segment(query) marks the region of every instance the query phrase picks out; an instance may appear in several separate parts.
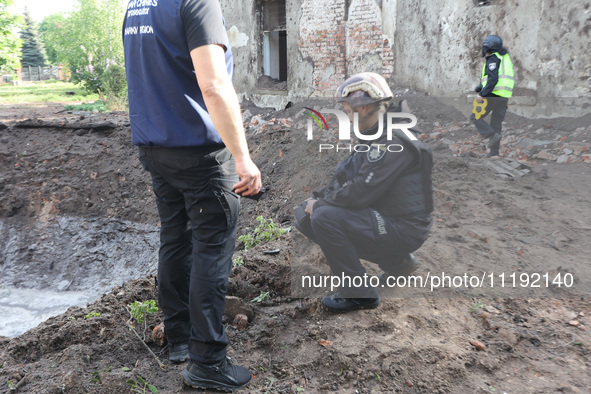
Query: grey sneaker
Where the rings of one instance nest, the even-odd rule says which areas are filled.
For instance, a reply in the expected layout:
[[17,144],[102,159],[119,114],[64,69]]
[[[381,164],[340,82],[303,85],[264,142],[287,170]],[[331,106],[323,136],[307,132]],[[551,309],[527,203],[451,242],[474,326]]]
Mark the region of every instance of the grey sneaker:
[[243,367],[232,364],[229,358],[227,357],[218,362],[213,364],[198,363],[193,360],[190,361],[186,369],[180,372],[186,384],[195,388],[223,390],[226,391],[234,391],[244,388],[250,382],[252,375],[250,371]]

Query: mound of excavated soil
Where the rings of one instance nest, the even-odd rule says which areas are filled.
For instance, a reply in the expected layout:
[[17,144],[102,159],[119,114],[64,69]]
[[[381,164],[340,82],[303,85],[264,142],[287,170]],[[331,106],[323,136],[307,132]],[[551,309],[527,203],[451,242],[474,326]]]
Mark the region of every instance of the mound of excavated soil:
[[[589,164],[525,160],[532,172],[518,178],[498,177],[478,155],[484,150],[473,129],[458,112],[419,94],[410,97],[426,136],[445,129],[444,138],[436,134],[426,139],[435,149],[434,181],[436,205],[433,235],[416,254],[422,265],[416,275],[494,275],[495,288],[420,291],[413,289],[380,290],[384,297],[379,309],[333,315],[320,308],[318,298],[294,298],[291,285],[303,271],[329,273],[321,251],[294,230],[273,242],[245,251],[239,242],[236,253],[245,261],[232,272],[226,321],[231,344],[229,354],[255,375],[245,392],[475,393],[502,392],[512,393],[587,392],[591,386],[590,349],[588,279],[591,191]],[[129,122],[124,114],[68,114],[55,107],[4,108],[0,120],[8,127],[0,131],[0,216],[6,225],[23,230],[37,221],[54,222],[62,215],[90,218],[100,217],[156,225],[158,220],[148,174],[143,172],[130,143]],[[128,393],[127,380],[141,377],[164,393],[194,392],[183,384],[179,372],[186,366],[168,363],[167,349],[151,341],[151,330],[160,322],[161,314],[149,316],[146,326],[135,329],[165,366],[162,370],[140,339],[129,330],[127,304],[157,298],[154,276],[148,276],[117,287],[86,308],[74,307],[15,338],[0,338],[0,389],[5,390],[20,381],[19,393]],[[244,200],[239,232],[251,233],[259,214],[285,227],[291,226],[293,207],[327,181],[336,163],[348,153],[318,153],[318,142],[305,140],[306,116],[297,116],[303,107],[297,105],[279,114],[250,107],[245,118],[251,151],[263,174],[268,193],[257,203]],[[582,119],[573,119],[566,128],[559,121],[536,124],[521,120],[505,133],[518,139],[532,128],[542,127],[547,139],[553,130],[582,143],[591,142],[591,131]],[[498,274],[534,273],[573,278],[572,288],[554,283],[542,287],[524,286],[517,275],[517,288],[500,288]],[[269,301],[250,302],[262,292],[269,292]],[[508,137],[504,142],[507,150],[516,148]],[[246,314],[248,321],[236,319],[236,314]],[[370,272],[379,273],[378,268],[368,263]],[[0,274],[6,262],[0,259]],[[318,141],[332,141],[328,135]],[[471,146],[462,152],[457,146]],[[264,253],[279,249],[279,254]]]

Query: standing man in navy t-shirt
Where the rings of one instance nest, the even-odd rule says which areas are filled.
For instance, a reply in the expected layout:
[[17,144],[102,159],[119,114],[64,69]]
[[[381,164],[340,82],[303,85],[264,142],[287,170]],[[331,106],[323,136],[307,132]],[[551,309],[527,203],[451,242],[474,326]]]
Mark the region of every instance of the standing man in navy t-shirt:
[[128,85],[132,143],[139,147],[139,158],[145,169],[151,173],[161,224],[158,276],[159,303],[164,313],[165,330],[169,345],[169,359],[174,362],[191,361],[181,375],[188,384],[197,387],[234,390],[244,387],[252,376],[247,369],[233,364],[226,357],[227,338],[222,322],[228,279],[231,270],[240,200],[239,194],[250,195],[258,193],[261,187],[261,173],[250,158],[242,123],[238,99],[231,82],[232,56],[218,0],[130,0],[123,27],[123,35]]

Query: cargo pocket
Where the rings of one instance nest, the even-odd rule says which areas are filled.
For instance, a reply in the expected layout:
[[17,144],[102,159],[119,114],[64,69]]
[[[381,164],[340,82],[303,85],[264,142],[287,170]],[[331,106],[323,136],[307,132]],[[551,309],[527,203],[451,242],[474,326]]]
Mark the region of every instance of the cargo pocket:
[[231,228],[235,226],[237,222],[240,206],[240,196],[230,191],[233,184],[235,184],[239,179],[233,177],[231,178],[212,178],[210,181],[210,187],[225,212],[227,228]]
[[226,224],[228,229],[233,227],[236,223],[240,206],[239,196],[235,193],[220,189],[214,189],[213,192],[219,201],[224,211],[226,218]]

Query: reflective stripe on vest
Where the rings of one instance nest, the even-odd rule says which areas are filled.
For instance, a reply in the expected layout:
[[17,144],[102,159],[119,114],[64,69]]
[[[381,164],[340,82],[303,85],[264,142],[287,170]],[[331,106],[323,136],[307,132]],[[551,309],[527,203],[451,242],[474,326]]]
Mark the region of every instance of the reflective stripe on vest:
[[[492,93],[502,97],[508,98],[512,96],[513,92],[514,82],[515,84],[513,65],[508,53],[501,57],[498,53],[495,52],[494,55],[501,60],[499,68],[498,81],[492,92]],[[485,64],[482,73],[481,81],[483,88],[485,87],[489,76],[486,75],[486,62]]]

